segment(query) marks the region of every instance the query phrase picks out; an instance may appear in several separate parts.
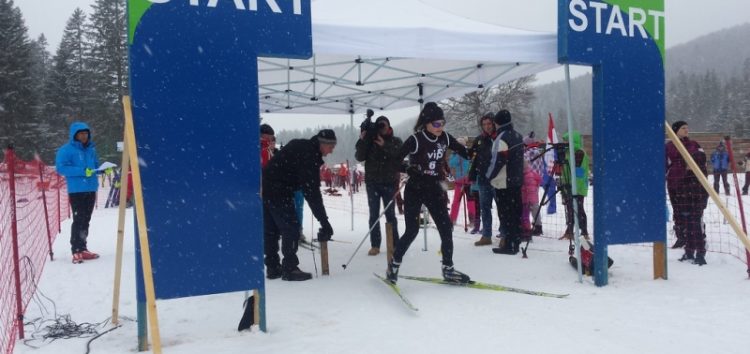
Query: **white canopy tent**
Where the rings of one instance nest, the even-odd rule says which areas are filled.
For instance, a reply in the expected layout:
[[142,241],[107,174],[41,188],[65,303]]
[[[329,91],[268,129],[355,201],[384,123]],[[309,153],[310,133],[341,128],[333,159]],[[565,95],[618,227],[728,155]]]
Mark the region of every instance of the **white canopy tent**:
[[474,21],[448,13],[417,0],[389,0],[367,1],[341,0],[312,0],[312,15],[313,58],[306,60],[259,58],[259,76],[260,108],[263,113],[336,113],[350,114],[369,108],[376,110],[388,110],[418,105],[423,102],[461,96],[465,93],[557,67],[557,36],[553,33],[543,33],[507,28]]

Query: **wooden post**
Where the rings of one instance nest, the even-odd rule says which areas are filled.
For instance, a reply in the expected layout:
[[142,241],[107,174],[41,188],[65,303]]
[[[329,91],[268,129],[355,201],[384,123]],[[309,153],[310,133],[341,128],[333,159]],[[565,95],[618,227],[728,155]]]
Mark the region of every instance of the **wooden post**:
[[322,241],[324,242],[319,242],[321,254],[321,269],[322,275],[329,275],[329,269],[328,254],[327,241]]
[[123,147],[120,181],[118,220],[116,238],[116,253],[112,309],[112,324],[117,325],[119,321],[119,302],[122,266],[124,231],[127,199],[128,181],[127,177],[130,170],[130,164],[127,146],[127,139],[124,139],[124,149]]
[[125,117],[125,145],[127,149],[129,157],[132,163],[132,176],[134,188],[135,206],[137,218],[139,238],[139,242],[141,249],[141,260],[143,269],[144,283],[147,305],[147,310],[150,323],[151,334],[153,342],[153,352],[156,354],[161,354],[161,346],[157,312],[155,300],[155,292],[153,280],[153,275],[148,238],[148,231],[145,213],[145,209],[138,161],[137,146],[135,142],[135,136],[132,115],[131,105],[129,96],[123,96],[123,102]]
[[394,246],[393,243],[393,228],[392,230],[393,225],[390,223],[386,223],[385,225],[386,239],[386,247],[387,261],[389,265],[393,257]]
[[665,242],[654,242],[653,255],[654,269],[654,279],[668,279],[667,264],[667,248]]
[[720,197],[709,183],[707,179],[685,148],[675,133],[670,128],[670,124],[665,121],[665,130],[668,136],[680,153],[683,158],[706,191],[725,217],[736,234],[738,238],[743,244],[748,251],[750,251],[750,240],[732,214],[728,210],[722,201]]

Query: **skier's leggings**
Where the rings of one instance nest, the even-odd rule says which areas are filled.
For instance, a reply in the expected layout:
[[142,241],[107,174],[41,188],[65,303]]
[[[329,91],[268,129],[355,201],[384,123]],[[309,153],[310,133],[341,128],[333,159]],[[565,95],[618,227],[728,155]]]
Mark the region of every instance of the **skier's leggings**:
[[453,228],[447,209],[447,202],[444,191],[440,185],[439,180],[435,178],[421,177],[423,178],[411,178],[407,183],[404,192],[405,233],[399,240],[393,256],[394,261],[401,262],[404,255],[419,233],[419,220],[421,205],[425,205],[436,224],[441,240],[442,264],[448,266],[453,266],[452,256],[453,252],[452,232]]

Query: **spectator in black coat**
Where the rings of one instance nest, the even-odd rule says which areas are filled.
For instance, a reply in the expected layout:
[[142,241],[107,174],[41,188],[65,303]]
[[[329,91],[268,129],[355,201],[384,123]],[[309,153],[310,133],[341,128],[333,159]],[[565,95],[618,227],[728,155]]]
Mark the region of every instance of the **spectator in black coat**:
[[486,176],[495,190],[498,207],[498,215],[501,223],[506,229],[507,233],[499,248],[493,248],[493,252],[501,254],[515,254],[519,252],[521,231],[520,224],[522,209],[522,197],[524,150],[523,136],[512,128],[510,111],[502,110],[495,115],[494,120],[497,130],[497,136],[494,141],[492,149],[492,161],[487,171]]
[[369,220],[368,224],[372,229],[370,234],[371,248],[367,255],[374,256],[379,254],[382,240],[379,222],[381,200],[383,205],[388,207],[385,211],[386,220],[392,227],[393,241],[395,245],[398,240],[398,227],[393,200],[399,184],[401,161],[397,155],[403,143],[399,138],[394,136],[388,117],[381,116],[376,119],[375,123],[378,128],[378,132],[374,137],[369,137],[366,130],[362,131],[355,147],[355,158],[361,162],[365,162],[365,179],[369,210]]
[[[311,274],[300,270],[298,266],[299,261],[296,255],[298,247],[300,225],[295,211],[294,194],[295,190],[302,190],[305,199],[321,227],[318,237],[319,241],[328,241],[334,232],[328,220],[320,190],[320,168],[323,164],[322,158],[332,152],[336,144],[336,137],[333,130],[325,129],[310,139],[293,139],[273,156],[264,170],[262,186],[264,229],[266,277],[270,279],[282,278],[283,280],[300,281],[311,279]],[[283,262],[279,257],[279,238],[281,238],[281,249],[283,256]]]

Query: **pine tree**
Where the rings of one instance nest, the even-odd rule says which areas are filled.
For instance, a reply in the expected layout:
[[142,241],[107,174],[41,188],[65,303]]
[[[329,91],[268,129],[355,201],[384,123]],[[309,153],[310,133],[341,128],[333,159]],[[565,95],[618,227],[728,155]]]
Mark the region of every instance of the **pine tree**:
[[93,12],[89,19],[90,21],[87,27],[87,37],[91,43],[91,49],[89,62],[94,78],[93,86],[95,90],[88,105],[94,110],[90,123],[96,133],[97,149],[103,159],[116,159],[115,142],[122,139],[123,121],[121,98],[127,91],[127,36],[125,0],[97,0],[92,6]]
[[36,103],[36,96],[33,87],[31,57],[32,48],[20,10],[15,6],[12,0],[0,0],[0,55],[0,144],[14,144],[18,154],[24,158],[29,158],[35,151],[35,132],[33,128],[34,107]]
[[37,39],[31,42],[31,69],[33,88],[37,95],[37,101],[33,108],[34,114],[33,120],[36,133],[37,150],[42,160],[49,164],[54,163],[54,155],[60,144],[60,131],[51,125],[50,117],[47,108],[47,100],[48,94],[47,90],[50,72],[51,72],[51,59],[50,54],[47,50],[47,39],[42,33]]
[[82,10],[77,8],[68,20],[60,43],[53,59],[53,66],[47,85],[47,99],[48,103],[46,107],[51,124],[51,129],[63,132],[63,141],[68,141],[67,127],[74,121],[88,119],[90,109],[87,105],[92,79],[87,63],[89,45],[84,37],[86,16]]

